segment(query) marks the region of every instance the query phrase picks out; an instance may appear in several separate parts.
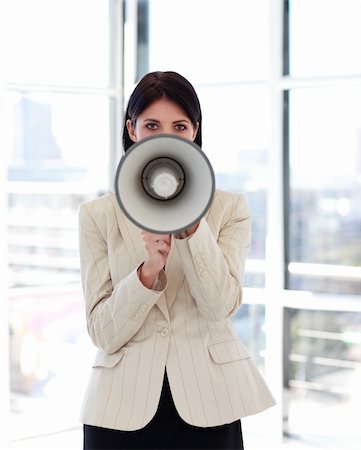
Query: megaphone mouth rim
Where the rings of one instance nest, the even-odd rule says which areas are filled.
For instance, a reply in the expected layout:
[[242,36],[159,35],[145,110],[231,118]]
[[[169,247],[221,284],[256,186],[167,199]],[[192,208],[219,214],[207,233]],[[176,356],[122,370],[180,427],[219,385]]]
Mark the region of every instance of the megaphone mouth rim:
[[199,145],[188,139],[172,134],[161,133],[154,136],[150,136],[142,139],[136,142],[124,153],[119,162],[115,178],[115,192],[118,203],[125,216],[135,225],[141,229],[152,233],[165,234],[175,234],[183,231],[187,229],[183,226],[162,231],[145,225],[136,220],[128,211],[126,206],[122,200],[119,192],[117,179],[118,181],[119,174],[124,163],[134,151],[136,151],[139,146],[149,141],[168,138],[178,140],[194,147],[202,156],[210,169],[209,173],[211,178],[211,190],[208,201],[200,214],[192,221],[187,224],[187,228],[192,227],[194,225],[199,222],[209,209],[214,199],[215,187],[215,175],[210,160]]

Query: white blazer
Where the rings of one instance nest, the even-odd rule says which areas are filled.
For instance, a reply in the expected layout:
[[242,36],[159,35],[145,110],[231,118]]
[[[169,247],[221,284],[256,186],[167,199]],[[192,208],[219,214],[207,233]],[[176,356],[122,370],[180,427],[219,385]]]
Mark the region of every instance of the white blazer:
[[175,405],[180,416],[189,424],[201,427],[215,426],[232,422],[245,416],[257,413],[273,405],[274,399],[230,322],[230,316],[236,312],[241,302],[245,260],[250,244],[250,214],[243,196],[217,190],[211,207],[194,234],[185,239],[172,238],[171,247],[164,272],[160,274],[160,290],[147,289],[140,281],[137,270],[144,259],[144,251],[139,229],[128,220],[119,207],[113,192],[81,205],[79,216],[81,271],[85,300],[88,332],[98,351],[94,361],[81,412],[81,421],[86,424],[120,430],[135,430],[143,428],[156,414],[166,368]]

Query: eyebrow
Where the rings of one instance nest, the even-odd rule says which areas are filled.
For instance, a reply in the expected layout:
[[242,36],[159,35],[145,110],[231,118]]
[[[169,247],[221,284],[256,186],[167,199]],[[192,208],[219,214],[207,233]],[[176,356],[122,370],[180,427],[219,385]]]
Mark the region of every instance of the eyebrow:
[[[184,122],[191,123],[190,120],[186,119],[182,119],[172,122],[174,124]],[[143,120],[145,121],[143,122],[149,121],[157,123],[160,123],[160,121],[156,119],[148,118],[147,118]]]

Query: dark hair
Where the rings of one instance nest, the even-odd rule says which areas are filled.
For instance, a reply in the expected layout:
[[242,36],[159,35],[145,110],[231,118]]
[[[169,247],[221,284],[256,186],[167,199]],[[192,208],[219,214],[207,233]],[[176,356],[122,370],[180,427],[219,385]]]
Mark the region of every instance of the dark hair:
[[127,120],[130,119],[134,128],[138,116],[154,101],[164,97],[174,102],[184,110],[194,126],[199,125],[197,134],[194,141],[197,144],[201,147],[202,143],[202,118],[201,109],[198,97],[191,83],[185,78],[176,72],[168,71],[165,72],[158,71],[149,73],[142,78],[135,88],[129,100],[124,119],[123,136],[123,147],[125,152],[134,143],[129,136],[126,124]]

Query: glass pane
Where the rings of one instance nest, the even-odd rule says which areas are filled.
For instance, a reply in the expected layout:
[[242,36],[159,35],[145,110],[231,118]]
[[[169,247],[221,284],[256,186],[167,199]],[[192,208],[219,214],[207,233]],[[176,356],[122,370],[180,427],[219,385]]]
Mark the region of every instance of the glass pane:
[[43,285],[45,279],[47,284],[68,282],[78,278],[77,227],[77,209],[87,192],[104,190],[108,187],[109,141],[109,102],[106,97],[98,96],[51,94],[35,94],[23,95],[15,93],[8,95],[6,99],[8,112],[8,131],[11,150],[11,156],[8,173],[9,207],[9,234],[10,282],[12,286]]
[[102,0],[13,0],[5,3],[3,24],[5,25],[4,36],[6,40],[5,53],[5,81],[45,84],[107,86],[109,81],[109,24],[108,1]]
[[359,448],[361,437],[357,411],[361,409],[361,398],[359,386],[359,373],[361,366],[361,314],[355,312],[301,311],[290,309],[286,311],[286,320],[289,336],[285,337],[290,346],[286,356],[285,377],[285,430],[290,437],[298,436],[313,448],[346,449],[355,450]]
[[97,96],[37,93],[25,95],[14,93],[6,96],[8,124],[8,131],[12,152],[9,170],[9,181],[60,182],[81,181],[83,190],[86,185],[90,188],[94,186],[106,188],[108,180],[109,124],[109,101],[107,97]]
[[[9,297],[10,307],[10,376],[11,397],[10,440],[15,441],[28,437],[42,436],[79,427],[78,417],[84,385],[94,353],[86,333],[84,303],[80,285],[74,284],[58,287],[47,286],[47,278],[43,278],[44,285],[40,287],[11,289]],[[25,448],[20,442],[15,442],[15,448]]]
[[361,74],[361,60],[360,56],[361,48],[361,2],[357,0],[290,0],[290,74],[295,77],[352,74]]
[[10,303],[11,427],[10,436],[12,440],[78,427],[78,416],[82,390],[87,374],[81,371],[89,366],[93,353],[86,331],[84,304],[80,282],[78,243],[78,209],[80,203],[101,193],[108,185],[109,137],[109,98],[101,96],[45,94],[24,95],[13,93],[6,96],[8,141],[11,149],[11,157],[8,175],[8,232],[10,287]]
[[149,17],[149,56],[150,70],[174,70],[179,72],[195,84],[227,82],[249,79],[267,79],[269,74],[268,0],[246,0],[242,1],[232,0],[171,0],[150,0]]
[[[263,87],[219,86],[221,87],[198,88],[198,93],[202,107],[203,119],[203,149],[210,159],[216,174],[216,184],[217,188],[236,193],[240,192],[245,193],[252,212],[252,245],[249,259],[265,260],[266,213],[267,167],[267,153],[270,137],[270,104],[269,91]],[[247,270],[246,285],[259,287],[264,286],[264,274],[256,271]]]
[[[290,262],[356,267],[361,266],[361,124],[361,87],[356,86],[348,87],[292,90],[290,94],[290,175],[291,191],[290,232]],[[326,292],[359,294],[361,287],[361,277],[341,276],[341,271],[337,269],[334,277],[317,276],[317,266],[314,273],[291,275],[291,288]]]

